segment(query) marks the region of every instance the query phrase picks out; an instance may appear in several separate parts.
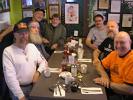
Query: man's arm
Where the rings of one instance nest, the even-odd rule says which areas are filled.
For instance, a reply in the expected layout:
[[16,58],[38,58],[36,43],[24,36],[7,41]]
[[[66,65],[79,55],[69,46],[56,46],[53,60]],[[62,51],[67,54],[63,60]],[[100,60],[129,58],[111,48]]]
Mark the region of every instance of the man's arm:
[[24,98],[24,94],[20,87],[20,85],[16,75],[16,72],[14,66],[12,57],[11,57],[9,52],[5,50],[4,49],[3,56],[3,69],[4,75],[7,85],[14,95],[16,96],[21,100],[21,98]]
[[101,77],[99,78],[94,79],[94,82],[98,84],[102,85],[108,88],[109,88],[109,78],[102,65],[100,64],[102,63],[98,63],[94,66],[96,66],[96,69],[98,73],[99,73]]
[[94,65],[100,62],[99,58],[98,58],[101,52],[99,49],[95,49],[93,52],[93,63]]
[[123,83],[123,84],[118,83],[110,82],[110,88],[112,89],[116,92],[122,94],[133,95],[133,86],[126,84]]
[[[44,57],[36,47],[33,43],[33,50],[36,54],[36,58],[37,62],[39,65],[38,70],[37,68],[37,72],[38,72],[41,74],[45,69],[49,68],[48,65],[48,63]],[[37,74],[38,74],[39,73],[37,73]]]
[[91,44],[91,39],[92,38],[88,37],[86,39],[86,45],[92,49],[94,50],[97,49],[96,45],[92,43]]
[[5,30],[1,33],[0,34],[0,42],[2,42],[3,38],[8,34],[13,31],[14,26],[12,25],[10,26]]

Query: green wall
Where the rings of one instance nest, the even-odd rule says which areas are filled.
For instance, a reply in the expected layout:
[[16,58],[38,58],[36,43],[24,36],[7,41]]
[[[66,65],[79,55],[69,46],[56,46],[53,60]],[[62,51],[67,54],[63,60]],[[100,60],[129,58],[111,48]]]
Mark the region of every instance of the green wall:
[[22,11],[21,0],[10,0],[10,17],[11,23],[12,25],[16,23],[17,22],[22,19]]

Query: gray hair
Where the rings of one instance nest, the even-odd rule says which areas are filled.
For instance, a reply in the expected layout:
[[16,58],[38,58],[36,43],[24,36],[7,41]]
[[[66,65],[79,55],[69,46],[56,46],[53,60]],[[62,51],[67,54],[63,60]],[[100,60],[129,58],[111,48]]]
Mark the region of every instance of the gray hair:
[[34,21],[33,21],[29,23],[28,26],[29,30],[32,26],[38,26],[36,27],[40,28],[40,26],[38,22]]

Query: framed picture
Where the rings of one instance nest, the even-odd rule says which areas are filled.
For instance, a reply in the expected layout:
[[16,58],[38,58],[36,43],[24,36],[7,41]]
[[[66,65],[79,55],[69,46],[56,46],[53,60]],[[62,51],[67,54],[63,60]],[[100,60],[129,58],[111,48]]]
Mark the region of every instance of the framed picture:
[[60,15],[59,9],[59,5],[49,5],[49,18],[52,18],[52,15],[55,14],[59,14]]
[[109,13],[108,16],[108,20],[113,20],[117,22],[119,25],[120,21],[120,14]]
[[78,24],[79,22],[79,4],[75,4],[69,3],[71,4],[65,4],[65,24]]
[[0,0],[0,12],[3,11],[9,10],[9,0]]
[[33,17],[33,11],[31,10],[28,11],[28,10],[24,11],[23,12],[23,18],[28,17]]
[[132,25],[133,15],[131,14],[123,14],[122,21],[122,27],[132,27]]
[[99,6],[99,9],[109,9],[109,0],[99,0],[99,4],[98,2]]
[[48,3],[51,4],[59,4],[59,0],[48,0]]
[[119,14],[121,7],[121,1],[112,0],[111,3],[111,12],[118,12]]
[[32,0],[33,2],[33,7],[36,8],[40,8],[45,10],[46,8],[46,0]]
[[32,8],[32,0],[22,0],[22,8]]

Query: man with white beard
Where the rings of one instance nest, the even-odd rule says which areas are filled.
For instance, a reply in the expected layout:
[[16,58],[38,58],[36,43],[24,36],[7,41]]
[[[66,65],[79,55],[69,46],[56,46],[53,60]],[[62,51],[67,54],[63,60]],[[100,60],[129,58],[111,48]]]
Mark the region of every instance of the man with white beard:
[[45,59],[48,59],[50,56],[49,55],[45,50],[45,44],[43,44],[42,36],[40,34],[40,27],[38,22],[34,21],[33,21],[31,22],[30,22],[28,26],[29,28],[29,38],[30,42],[31,42],[36,45],[36,46],[41,53],[43,57],[44,55]]

